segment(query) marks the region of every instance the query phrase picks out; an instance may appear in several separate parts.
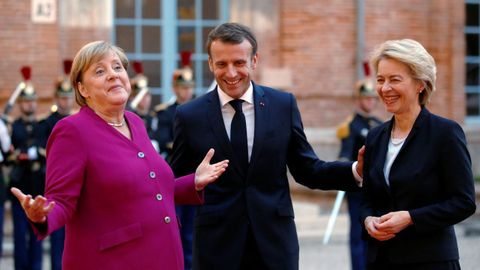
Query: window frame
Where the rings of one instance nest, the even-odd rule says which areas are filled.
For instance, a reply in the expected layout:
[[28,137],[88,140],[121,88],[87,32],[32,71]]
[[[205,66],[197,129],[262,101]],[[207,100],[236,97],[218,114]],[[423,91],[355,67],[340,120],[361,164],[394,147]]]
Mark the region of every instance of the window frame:
[[[219,8],[219,18],[216,20],[206,20],[202,19],[202,14],[203,0],[194,0],[195,6],[195,19],[182,20],[177,17],[177,0],[160,0],[161,18],[155,19],[150,18],[146,19],[142,17],[142,0],[135,0],[135,18],[116,18],[116,1],[112,0],[113,14],[113,18],[111,37],[112,42],[116,45],[117,39],[116,26],[133,26],[135,33],[134,41],[135,47],[135,52],[125,52],[131,63],[135,60],[140,61],[160,61],[161,68],[159,72],[160,82],[160,87],[150,87],[153,96],[160,96],[162,102],[167,102],[175,97],[172,91],[172,75],[175,69],[179,68],[180,57],[178,49],[178,27],[193,27],[195,32],[195,53],[192,54],[191,61],[194,70],[195,86],[194,91],[198,96],[208,91],[209,86],[202,86],[205,84],[203,76],[204,70],[204,62],[208,60],[208,54],[202,51],[205,45],[202,31],[204,27],[213,27],[219,24],[226,22],[230,16],[230,0],[218,0]],[[142,52],[142,26],[158,26],[161,28],[160,43],[160,53],[146,53]]]
[[[477,35],[480,41],[480,17],[478,20],[478,25],[474,26],[467,26],[467,19],[465,16],[465,30],[464,28],[465,39],[466,41],[466,35],[471,34]],[[468,85],[465,79],[465,99],[467,103],[467,94],[471,93],[480,95],[480,68],[479,69],[479,81],[478,85]],[[479,54],[478,56],[471,56],[467,55],[467,50],[465,50],[465,62],[464,60],[465,67],[469,64],[477,64],[480,66],[480,42],[479,42],[477,50],[478,50]],[[468,124],[480,124],[480,112],[476,115],[468,115],[467,109],[467,105],[466,103],[465,112],[465,122]],[[480,15],[480,0],[465,0],[465,9],[467,6],[467,4],[478,4],[478,11]],[[478,106],[480,107],[480,97]],[[467,72],[467,67],[464,71]],[[467,14],[464,15],[467,16]]]

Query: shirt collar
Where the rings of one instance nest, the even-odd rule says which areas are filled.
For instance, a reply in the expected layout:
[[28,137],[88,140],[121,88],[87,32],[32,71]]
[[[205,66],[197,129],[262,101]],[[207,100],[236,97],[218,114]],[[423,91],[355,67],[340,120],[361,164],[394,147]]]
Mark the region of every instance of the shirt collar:
[[[232,100],[235,100],[223,91],[220,87],[221,86],[217,86],[220,103],[222,107],[223,107]],[[240,98],[241,99],[248,103],[253,104],[253,85],[251,81],[247,90]]]

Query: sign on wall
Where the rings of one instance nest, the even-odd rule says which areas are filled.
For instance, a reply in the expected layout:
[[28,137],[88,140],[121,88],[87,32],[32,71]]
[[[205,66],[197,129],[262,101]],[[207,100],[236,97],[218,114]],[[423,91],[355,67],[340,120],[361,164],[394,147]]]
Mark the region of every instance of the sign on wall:
[[31,3],[32,4],[31,9],[31,18],[33,23],[52,23],[56,22],[56,0],[32,0]]

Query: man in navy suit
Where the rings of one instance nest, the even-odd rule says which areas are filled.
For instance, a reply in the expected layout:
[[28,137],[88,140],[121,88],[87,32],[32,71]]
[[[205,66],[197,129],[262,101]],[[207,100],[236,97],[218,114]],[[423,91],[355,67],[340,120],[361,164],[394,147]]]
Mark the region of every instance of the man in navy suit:
[[250,79],[258,61],[256,39],[247,27],[234,23],[225,23],[210,31],[207,42],[210,69],[214,74],[218,86],[212,91],[177,108],[174,126],[174,140],[172,160],[172,167],[176,175],[195,171],[195,167],[210,147],[216,149],[214,160],[230,159],[232,165],[216,182],[205,189],[205,204],[197,208],[195,220],[194,247],[194,269],[298,269],[299,249],[287,175],[287,167],[297,182],[310,188],[356,190],[359,186],[353,175],[361,171],[363,161],[361,156],[359,163],[345,162],[326,162],[319,160],[305,136],[300,114],[293,95],[253,83]]

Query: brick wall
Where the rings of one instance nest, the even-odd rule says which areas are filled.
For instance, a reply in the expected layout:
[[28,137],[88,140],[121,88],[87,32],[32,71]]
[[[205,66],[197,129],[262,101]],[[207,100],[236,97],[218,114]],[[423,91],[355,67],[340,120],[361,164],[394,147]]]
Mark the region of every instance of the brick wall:
[[47,96],[57,72],[53,63],[60,62],[59,56],[57,52],[59,46],[58,37],[58,24],[34,24],[30,23],[30,1],[20,1],[8,0],[2,2],[2,7],[0,10],[0,24],[3,28],[0,32],[0,50],[2,57],[2,61],[0,61],[0,69],[2,76],[0,76],[0,97],[3,103],[22,79],[19,69],[26,64],[32,67],[32,81],[41,101]]
[[[32,67],[32,82],[37,93],[39,106],[38,111],[40,115],[47,113],[53,102],[54,84],[57,77],[63,75],[63,59],[72,58],[81,46],[90,41],[109,38],[109,29],[105,27],[78,27],[67,25],[59,14],[55,23],[44,24],[32,23],[31,18],[31,1],[3,0],[0,12],[0,23],[1,27],[0,36],[0,54],[3,58],[0,62],[0,106],[1,109],[14,89],[23,79],[20,73],[20,68],[26,64]],[[93,1],[83,1],[84,5],[96,6]],[[10,113],[14,117],[19,114],[17,107]],[[72,5],[64,1],[57,1],[57,5]],[[57,13],[62,11],[62,6],[57,6]]]
[[327,127],[335,125],[346,117],[351,111],[351,98],[352,90],[355,80],[355,56],[356,32],[355,1],[325,1],[301,0],[299,1],[283,1],[280,18],[282,19],[280,32],[281,54],[281,63],[292,70],[293,78],[293,86],[289,90],[297,96],[300,109],[302,113],[304,124],[311,127]]
[[433,95],[429,108],[434,112],[457,121],[463,123],[465,115],[464,92],[464,38],[463,34],[464,24],[464,3],[460,1],[441,0],[437,1],[389,1],[366,1],[366,49],[372,49],[378,44],[385,40],[391,39],[412,38],[423,44],[436,60],[437,68],[437,90]]
[[[260,83],[264,82],[269,85],[278,80],[278,74],[288,75],[283,77],[280,87],[295,94],[301,111],[305,127],[310,130],[331,130],[348,116],[355,106],[351,97],[356,79],[357,1],[345,0],[261,0],[231,0],[232,19],[250,26],[255,32],[259,41],[260,62],[254,79]],[[90,41],[101,39],[110,39],[112,8],[111,1],[84,0],[80,1],[57,1],[57,21],[52,24],[32,24],[30,17],[31,1],[3,0],[0,11],[0,54],[3,58],[0,63],[0,109],[21,79],[19,68],[24,65],[31,65],[33,69],[33,83],[39,95],[40,113],[46,113],[52,103],[54,81],[62,72],[62,59],[72,58],[81,46]],[[464,76],[464,2],[445,0],[365,0],[365,48],[362,53],[366,55],[378,44],[388,39],[412,38],[421,42],[436,59],[438,70],[437,88],[429,108],[434,112],[462,123],[465,117]],[[477,164],[480,159],[478,133],[478,128],[470,128],[468,134],[473,146],[473,163]],[[321,150],[323,144],[332,149],[332,133],[315,133],[312,138]],[[380,105],[375,113],[386,120],[388,116]],[[336,158],[333,154],[325,157],[329,159]],[[13,115],[18,113],[15,109]]]
[[[347,117],[355,106],[352,96],[356,75],[355,64],[356,58],[357,12],[356,1],[298,0],[271,1],[271,9],[279,11],[276,35],[259,35],[260,55],[267,54],[267,58],[260,58],[259,73],[266,69],[275,68],[285,69],[291,73],[292,84],[285,89],[296,95],[306,129],[313,135],[309,137],[316,149],[324,149],[318,153],[328,160],[336,159],[339,143],[331,140],[335,133],[323,131],[332,129]],[[362,53],[368,58],[368,54],[380,43],[389,39],[413,38],[421,42],[437,61],[437,88],[428,107],[433,112],[464,124],[465,114],[465,96],[464,92],[465,76],[464,58],[465,52],[464,27],[464,1],[434,0],[411,0],[407,1],[385,0],[365,1],[365,49]],[[480,131],[478,127],[464,126],[469,142],[474,174],[480,174],[479,162],[480,158],[479,137]],[[390,118],[380,103],[375,114],[384,119]],[[254,28],[257,33],[261,32],[261,25],[254,24],[255,20],[242,21]],[[260,82],[264,79],[271,84],[271,78],[260,78]],[[250,12],[258,13],[258,9]]]
[[[298,0],[272,1],[232,0],[232,19],[249,25],[257,34],[260,44],[260,56],[259,69],[255,77],[259,82],[270,80],[261,76],[265,70],[279,68],[289,73],[291,81],[284,89],[293,92],[298,99],[306,127],[333,127],[343,120],[355,106],[351,97],[356,79],[355,60],[356,56],[357,12],[356,1]],[[77,50],[85,43],[93,40],[110,38],[109,23],[99,18],[111,13],[110,6],[90,0],[82,1],[81,5],[71,2],[59,1],[57,21],[52,24],[33,24],[30,19],[30,1],[3,0],[0,12],[1,37],[0,50],[3,57],[0,63],[0,103],[4,102],[21,79],[19,70],[22,65],[31,65],[33,69],[33,82],[39,94],[41,103],[50,103],[53,92],[53,82],[62,72],[61,62],[65,58],[72,58]],[[420,40],[436,59],[438,68],[438,90],[434,95],[430,107],[432,111],[461,122],[465,116],[464,107],[464,40],[463,36],[464,6],[463,1],[435,0],[413,0],[407,1],[383,0],[379,1],[365,1],[365,49],[364,54],[368,54],[376,45],[387,39],[412,38]],[[377,113],[383,118],[387,117],[380,105]]]
[[[335,126],[349,114],[355,106],[351,97],[356,79],[357,27],[357,7],[354,1],[300,0],[284,0],[279,2],[270,0],[271,10],[278,10],[277,34],[259,35],[260,55],[267,54],[266,58],[260,58],[259,71],[275,67],[288,70],[292,77],[292,84],[284,88],[297,96],[305,125],[309,127],[319,128]],[[464,3],[460,1],[438,0],[413,0],[409,1],[384,0],[380,1],[365,1],[365,49],[363,53],[366,59],[375,46],[388,39],[412,38],[421,42],[436,60],[438,69],[437,90],[434,94],[429,108],[434,112],[462,123],[465,117],[464,80],[464,40],[463,36],[464,18]],[[242,21],[253,28],[258,33],[262,33],[262,26],[251,19]],[[376,114],[385,119],[389,117],[380,104]],[[262,15],[262,10],[250,3],[251,12]],[[260,82],[264,79],[271,83],[270,78],[260,78]]]

